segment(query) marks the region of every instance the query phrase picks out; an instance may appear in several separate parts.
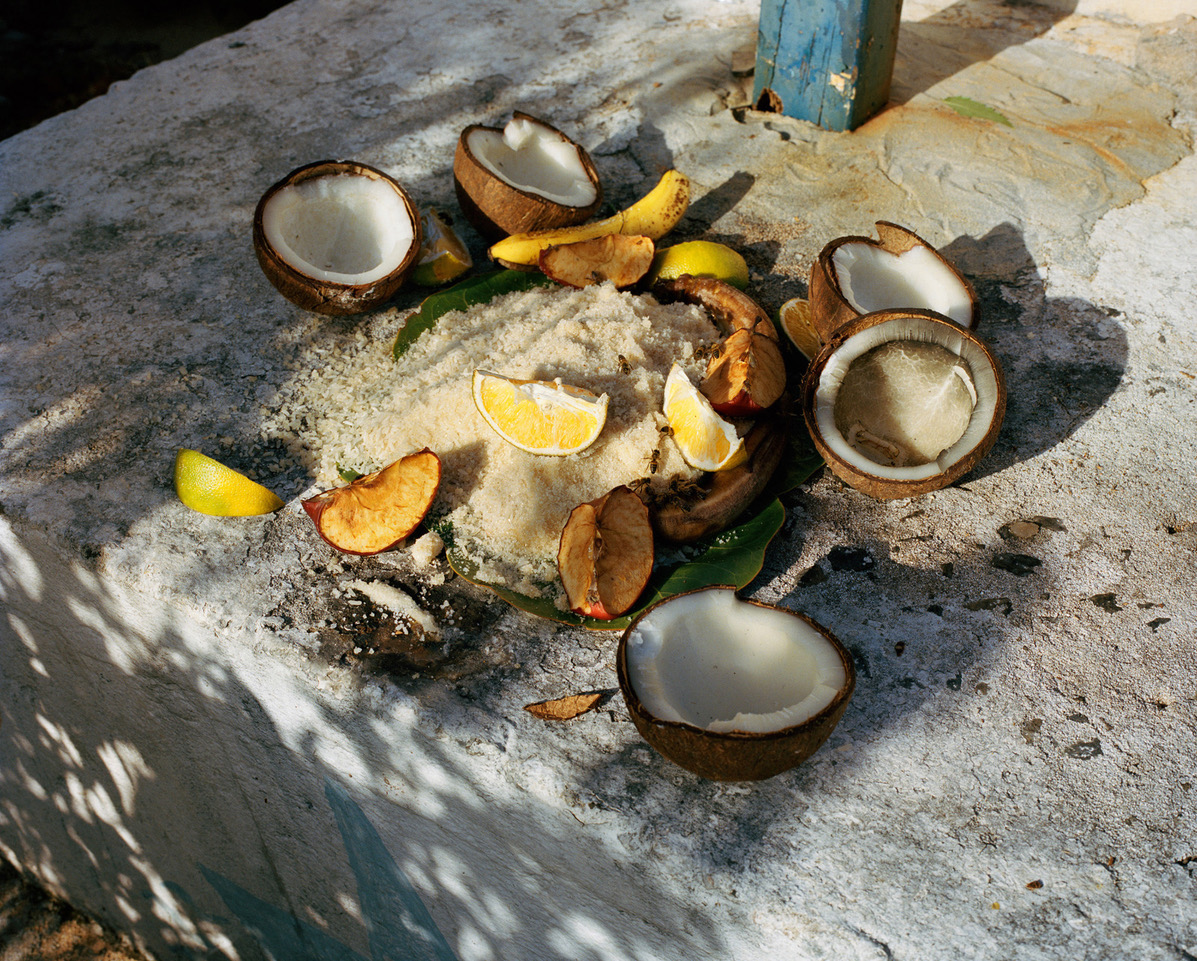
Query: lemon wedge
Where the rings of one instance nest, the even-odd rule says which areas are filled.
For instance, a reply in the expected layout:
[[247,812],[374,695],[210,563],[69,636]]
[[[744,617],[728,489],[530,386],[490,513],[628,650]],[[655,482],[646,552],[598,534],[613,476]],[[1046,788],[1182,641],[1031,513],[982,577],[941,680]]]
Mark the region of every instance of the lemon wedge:
[[216,516],[249,516],[270,513],[282,507],[284,502],[274,493],[240,473],[209,457],[194,450],[180,449],[176,457],[174,471],[175,490],[184,505],[198,512]]
[[782,305],[778,313],[778,323],[796,348],[809,360],[817,354],[823,345],[811,322],[809,301],[801,298],[792,298]]
[[747,456],[743,439],[737,436],[734,426],[721,418],[707,399],[691,382],[679,365],[674,364],[666,380],[663,410],[672,431],[672,436],[686,462],[698,470],[717,471],[728,469],[743,463]]
[[589,447],[598,437],[606,421],[608,395],[598,396],[587,390],[555,381],[516,380],[494,372],[477,369],[473,373],[472,389],[475,405],[488,424],[507,441],[529,453],[558,456],[576,453]]
[[748,266],[742,255],[731,247],[717,242],[697,240],[678,244],[658,250],[646,279],[650,284],[660,280],[672,280],[686,274],[696,277],[708,277],[724,281],[740,289],[745,289],[749,280]]
[[412,280],[421,286],[429,287],[440,286],[459,277],[472,267],[473,263],[467,248],[445,220],[434,210],[427,210],[421,217],[423,239],[417,264],[412,273]]

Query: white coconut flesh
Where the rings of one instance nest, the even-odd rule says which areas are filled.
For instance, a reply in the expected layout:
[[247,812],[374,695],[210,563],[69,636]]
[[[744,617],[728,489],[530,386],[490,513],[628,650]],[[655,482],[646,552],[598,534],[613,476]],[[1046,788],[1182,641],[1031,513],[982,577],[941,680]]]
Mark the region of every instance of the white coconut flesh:
[[833,251],[832,260],[841,291],[848,303],[861,313],[893,308],[914,308],[929,309],[942,314],[964,327],[970,326],[972,319],[972,303],[968,291],[959,278],[941,257],[928,247],[918,246],[896,255],[876,245],[860,242],[843,243]]
[[626,653],[629,682],[646,711],[657,720],[681,722],[716,733],[739,732],[765,733],[783,730],[808,720],[831,704],[845,682],[844,666],[834,645],[821,633],[796,615],[738,600],[732,591],[719,589],[678,596],[644,615],[629,635]]
[[476,160],[493,175],[518,189],[568,207],[587,207],[597,198],[597,188],[588,176],[577,147],[557,132],[525,118],[515,118],[507,123],[502,131],[486,128],[477,128],[466,138],[469,150]]
[[367,284],[382,280],[400,266],[412,245],[415,234],[414,225],[403,199],[386,181],[356,174],[338,174],[314,178],[282,188],[270,198],[264,209],[262,222],[266,239],[286,262],[303,274],[321,282],[351,285]]
[[815,398],[815,423],[826,445],[846,462],[868,473],[893,480],[921,480],[940,474],[984,440],[997,409],[997,380],[992,366],[978,345],[944,325],[911,318],[900,318],[869,327],[847,340],[828,361],[820,375]]

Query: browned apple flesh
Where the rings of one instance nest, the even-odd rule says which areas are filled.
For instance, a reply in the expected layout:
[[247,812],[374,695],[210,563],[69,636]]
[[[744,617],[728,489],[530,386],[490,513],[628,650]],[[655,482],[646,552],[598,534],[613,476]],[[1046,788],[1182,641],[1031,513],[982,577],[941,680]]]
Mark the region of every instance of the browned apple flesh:
[[738,328],[724,339],[711,359],[699,388],[719,414],[733,417],[754,415],[770,407],[780,398],[786,387],[786,371],[784,361],[778,341],[751,328]]
[[786,371],[776,328],[764,310],[748,294],[719,279],[684,275],[678,278],[659,282],[653,289],[659,296],[702,306],[725,336],[711,356],[701,390],[720,414],[738,416],[755,414],[771,406],[783,395],[786,385]]
[[425,517],[437,493],[441,475],[440,458],[427,448],[408,455],[376,472],[361,477],[346,486],[322,492],[304,501],[302,505],[322,538],[336,549],[350,554],[371,555],[393,548],[410,535]]
[[725,282],[714,278],[692,276],[687,274],[674,279],[661,281],[654,285],[653,291],[667,299],[677,300],[702,306],[725,335],[739,329],[748,328],[773,339],[778,340],[777,331],[768,315],[748,294]]
[[644,590],[652,571],[654,555],[653,534],[647,507],[631,489],[621,485],[599,498],[574,508],[563,529],[558,552],[558,568],[571,611],[606,621],[619,616],[631,608]]
[[651,238],[637,235],[610,234],[603,236],[567,244],[551,246],[542,251],[539,257],[539,269],[553,281],[575,288],[580,288],[610,280],[618,289],[626,288],[640,280],[650,270],[655,252],[655,246]]

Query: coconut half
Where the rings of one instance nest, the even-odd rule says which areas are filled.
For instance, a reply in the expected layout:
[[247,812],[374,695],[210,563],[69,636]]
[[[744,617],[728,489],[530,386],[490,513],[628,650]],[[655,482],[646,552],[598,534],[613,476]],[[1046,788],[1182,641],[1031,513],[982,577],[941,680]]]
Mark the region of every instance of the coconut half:
[[554,126],[518,111],[503,129],[471,124],[460,134],[454,160],[454,182],[458,200],[465,216],[484,238],[493,241],[509,234],[571,226],[588,220],[597,211],[603,197],[598,174],[586,151]]
[[979,316],[979,302],[971,285],[938,251],[907,228],[880,220],[876,224],[879,240],[854,236],[838,238],[826,245],[812,266],[809,289],[812,323],[824,343],[843,325],[867,313],[892,308],[913,308],[930,310],[948,317],[963,328],[975,329]]
[[420,218],[410,198],[396,180],[380,170],[354,161],[321,161],[295,169],[266,191],[255,210],[253,233],[256,256],[266,276],[283,295],[304,309],[331,315],[351,314],[377,308],[394,296],[417,260],[421,239]]
[[1005,412],[1006,390],[1001,366],[985,342],[948,318],[930,311],[908,309],[877,311],[856,319],[841,329],[810,363],[803,382],[803,414],[815,446],[833,472],[852,487],[877,498],[909,497],[945,487],[973,469],[995,441]]
[[826,739],[842,717],[855,686],[855,672],[850,654],[830,632],[796,611],[738,598],[731,587],[714,587],[674,596],[655,605],[638,616],[622,635],[617,652],[617,672],[624,699],[638,731],[660,754],[697,775],[718,780],[758,780],[774,776],[808,759]]

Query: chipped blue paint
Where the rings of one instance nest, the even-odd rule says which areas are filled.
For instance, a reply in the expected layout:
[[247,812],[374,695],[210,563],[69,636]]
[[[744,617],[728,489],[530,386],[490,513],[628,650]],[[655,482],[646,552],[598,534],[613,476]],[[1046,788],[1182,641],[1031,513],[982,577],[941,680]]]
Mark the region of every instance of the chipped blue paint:
[[762,0],[758,31],[757,57],[754,80],[754,102],[760,109],[769,109],[817,124],[826,130],[852,130],[885,106],[888,99],[898,34],[902,0]]
[[416,889],[390,855],[380,837],[356,803],[342,787],[326,779],[325,794],[332,809],[356,881],[358,897],[370,945],[370,958],[364,957],[288,911],[269,904],[218,873],[200,864],[200,871],[241,923],[254,935],[269,956],[284,961],[459,961],[433,920]]

